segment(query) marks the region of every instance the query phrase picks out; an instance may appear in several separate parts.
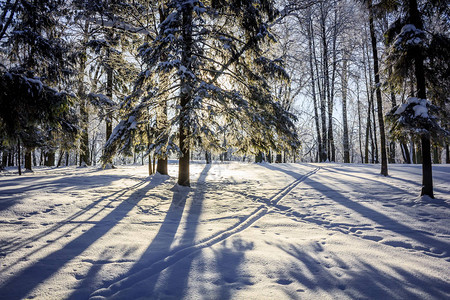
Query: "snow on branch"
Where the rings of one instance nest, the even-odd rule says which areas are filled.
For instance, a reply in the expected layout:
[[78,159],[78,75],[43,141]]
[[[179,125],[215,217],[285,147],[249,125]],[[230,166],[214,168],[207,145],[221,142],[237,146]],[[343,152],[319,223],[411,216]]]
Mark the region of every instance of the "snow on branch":
[[441,127],[438,116],[439,108],[426,99],[421,99],[414,97],[409,97],[407,102],[396,106],[387,114],[387,122],[390,126],[393,137],[399,140],[403,139],[406,133],[414,137],[425,135],[431,136],[437,139],[450,135],[448,131]]

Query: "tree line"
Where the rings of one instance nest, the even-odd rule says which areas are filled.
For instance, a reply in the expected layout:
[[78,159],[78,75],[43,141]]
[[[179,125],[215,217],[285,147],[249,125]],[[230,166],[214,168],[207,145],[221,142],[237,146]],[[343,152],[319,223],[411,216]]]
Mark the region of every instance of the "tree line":
[[[2,0],[0,4],[0,108],[2,167],[23,164],[28,171],[35,165],[59,166],[63,164],[91,165],[99,163],[110,165],[130,157],[148,162],[150,174],[157,172],[167,174],[168,157],[175,154],[179,159],[178,184],[189,185],[189,161],[202,153],[208,163],[215,156],[223,160],[252,155],[255,161],[329,161],[381,163],[381,174],[388,175],[388,162],[423,163],[424,179],[431,178],[431,162],[439,163],[444,155],[449,163],[448,127],[448,95],[449,9],[445,1],[299,0],[220,0],[114,1]],[[432,196],[432,182],[425,182],[423,193]]]

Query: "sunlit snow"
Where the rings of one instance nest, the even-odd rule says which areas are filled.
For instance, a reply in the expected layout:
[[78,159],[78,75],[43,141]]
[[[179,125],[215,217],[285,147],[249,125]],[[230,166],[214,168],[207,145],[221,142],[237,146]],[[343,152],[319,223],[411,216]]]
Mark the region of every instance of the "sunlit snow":
[[[15,169],[9,169],[0,175],[0,299],[7,299],[247,299],[450,299],[450,229],[449,225],[450,185],[450,165],[433,165],[436,199],[420,198],[421,167],[417,165],[390,165],[390,177],[379,176],[379,165],[303,164],[212,164],[192,163],[191,188],[176,186],[176,178],[162,175],[147,176],[147,166],[119,166],[115,169],[77,168],[37,168],[34,173],[18,177]],[[177,173],[177,164],[169,164],[169,174],[174,177]]]

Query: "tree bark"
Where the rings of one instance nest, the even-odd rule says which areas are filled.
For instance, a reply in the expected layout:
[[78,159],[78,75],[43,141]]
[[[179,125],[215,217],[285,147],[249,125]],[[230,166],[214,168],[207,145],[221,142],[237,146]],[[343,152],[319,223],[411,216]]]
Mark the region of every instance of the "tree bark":
[[348,62],[347,59],[347,54],[345,54],[343,59],[342,72],[342,100],[343,108],[342,106],[343,116],[343,153],[344,163],[350,163],[349,138],[348,132],[347,111],[347,82],[348,84],[347,75],[347,66]]
[[446,163],[449,164],[450,164],[450,147],[449,143],[446,143]]
[[25,169],[29,171],[32,171],[32,151],[30,149],[26,148],[25,149]]
[[18,151],[18,155],[17,159],[18,165],[18,171],[19,175],[22,175],[21,164],[21,150],[20,141],[19,139],[17,144]]
[[363,151],[362,142],[362,133],[361,128],[362,130],[361,113],[360,105],[359,90],[359,81],[356,82],[357,86],[357,104],[358,122],[358,127],[359,143],[361,162],[362,164],[364,161]]
[[[106,95],[112,102],[113,96],[113,69],[111,59],[111,49],[108,48],[106,52],[107,57],[106,74]],[[112,119],[113,117],[111,112],[110,111],[107,115],[106,120],[106,141],[108,140],[112,133]],[[107,29],[107,37],[110,42],[110,44],[113,38],[113,33],[111,29]]]
[[[389,150],[390,148],[389,155],[389,163],[395,163],[396,153],[396,144],[394,140],[392,140],[390,141]],[[394,88],[391,83],[389,85],[391,100],[391,104],[392,108],[396,106],[396,99],[395,95]],[[392,73],[392,72],[391,68],[388,69],[389,75],[390,78]]]
[[373,15],[372,0],[368,0],[369,12],[369,23],[372,46],[374,66],[375,83],[375,87],[377,102],[377,108],[380,136],[381,163],[381,175],[388,176],[388,171],[386,149],[386,140],[384,124],[382,104],[382,98],[381,94],[379,72],[377,47],[376,43],[377,43],[376,39],[373,19]]
[[53,167],[55,164],[55,152],[53,151],[49,152],[45,155],[45,160],[44,165],[49,167]]
[[320,127],[317,102],[315,85],[316,83],[313,65],[313,41],[312,43],[313,35],[313,27],[312,22],[311,15],[309,15],[309,20],[307,28],[309,52],[309,61],[311,81],[312,95],[313,99],[314,111],[314,117],[317,137],[318,145],[319,160],[324,162],[323,155],[324,157],[323,151],[323,147],[321,135],[320,131]]
[[[422,185],[421,196],[426,195],[434,199],[433,188],[432,173],[431,150],[431,144],[429,135],[423,134],[421,137],[422,175]],[[414,71],[416,79],[417,93],[419,99],[426,99],[426,86],[423,63],[424,59],[423,55],[420,49],[416,49],[413,54],[414,58]],[[423,25],[419,11],[418,12],[417,0],[408,0],[408,6],[410,23],[414,25],[416,29],[423,30]]]
[[7,151],[3,151],[2,154],[2,161],[1,168],[4,169],[7,165],[8,155]]
[[89,36],[89,21],[86,20],[84,26],[82,46],[82,52],[83,57],[81,59],[79,68],[78,81],[78,92],[77,92],[80,103],[81,138],[80,139],[80,164],[81,166],[84,162],[87,166],[91,164],[90,160],[89,145],[89,116],[87,99],[85,90],[84,75],[85,70],[86,66],[86,57],[87,53],[86,46]]
[[[184,76],[181,80],[181,91],[180,104],[181,108],[180,112],[179,139],[181,155],[179,161],[178,184],[182,186],[190,186],[190,144],[188,139],[190,132],[189,123],[190,125],[189,116],[189,110],[188,105],[192,97],[192,86],[190,78]],[[192,16],[193,10],[190,5],[186,5],[183,9],[182,26],[183,49],[181,55],[181,62],[189,71],[191,68],[191,62],[193,46],[192,29]]]

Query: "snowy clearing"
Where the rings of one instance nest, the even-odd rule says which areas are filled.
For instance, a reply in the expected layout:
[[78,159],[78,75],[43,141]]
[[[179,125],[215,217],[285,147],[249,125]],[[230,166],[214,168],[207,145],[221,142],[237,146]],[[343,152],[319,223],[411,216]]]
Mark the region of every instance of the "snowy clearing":
[[[390,177],[379,176],[379,165],[305,164],[251,164],[235,163],[206,165],[194,162],[191,166],[192,188],[176,186],[174,177],[156,175],[147,177],[147,166],[120,166],[116,169],[74,168],[38,169],[33,173],[18,177],[12,169],[0,175],[0,299],[36,298],[41,299],[335,299],[450,299],[450,165],[433,165],[436,200],[419,199],[421,168],[417,165],[390,165]],[[169,173],[176,176],[177,165],[170,164]]]

